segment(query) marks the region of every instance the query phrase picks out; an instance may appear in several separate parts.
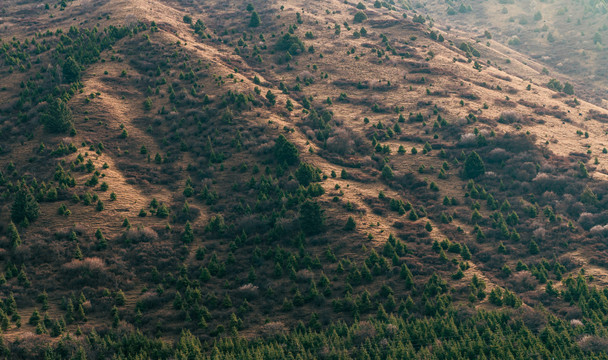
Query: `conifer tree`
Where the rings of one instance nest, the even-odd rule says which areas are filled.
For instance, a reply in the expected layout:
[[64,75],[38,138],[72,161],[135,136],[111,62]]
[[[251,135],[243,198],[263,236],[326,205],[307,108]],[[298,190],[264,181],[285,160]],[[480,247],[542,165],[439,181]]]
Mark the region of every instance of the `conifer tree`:
[[185,226],[184,231],[182,235],[182,241],[187,244],[192,242],[194,239],[194,235],[192,227],[189,221],[187,221]]
[[67,83],[71,83],[80,80],[80,76],[81,70],[80,66],[75,59],[70,55],[66,60],[63,66],[63,71],[64,81]]
[[480,156],[474,151],[467,156],[464,165],[464,173],[465,177],[470,179],[478,177],[485,173],[485,166]]
[[14,223],[10,222],[8,229],[8,234],[9,238],[10,246],[13,249],[17,248],[21,243],[21,239],[18,231]]
[[13,221],[18,224],[24,222],[28,223],[32,222],[38,218],[39,212],[39,207],[38,203],[27,185],[22,184],[17,194],[11,210],[11,217]]
[[286,162],[289,165],[293,165],[298,163],[299,157],[299,153],[297,148],[292,143],[287,140],[285,136],[281,134],[276,140],[274,150],[275,156],[280,163]]
[[351,216],[350,215],[344,227],[345,232],[346,231],[351,231],[355,229],[356,227],[356,223],[353,217]]
[[323,213],[323,211],[318,203],[309,200],[301,205],[300,212],[300,224],[303,232],[308,235],[313,235],[318,233],[322,231],[324,225],[325,219]]
[[40,116],[41,121],[49,132],[54,133],[64,133],[73,127],[72,117],[72,113],[66,102],[59,98],[54,98],[49,103],[45,111]]
[[255,11],[254,10],[251,14],[249,25],[249,27],[257,27],[260,25],[261,21],[259,16],[257,12]]

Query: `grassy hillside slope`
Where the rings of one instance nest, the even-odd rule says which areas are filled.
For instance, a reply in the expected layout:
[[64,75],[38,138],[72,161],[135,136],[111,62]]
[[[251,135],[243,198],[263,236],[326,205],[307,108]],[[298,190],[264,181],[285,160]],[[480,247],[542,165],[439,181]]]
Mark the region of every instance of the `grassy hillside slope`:
[[[0,107],[0,269],[2,355],[12,358],[274,358],[402,358],[541,357],[604,358],[608,304],[605,229],[607,158],[604,136],[608,112],[573,95],[547,88],[545,78],[525,56],[496,43],[488,48],[462,33],[447,32],[407,4],[332,1],[236,2],[78,0],[44,6],[35,1],[8,2],[3,8]],[[507,70],[496,60],[507,56],[514,59]]]

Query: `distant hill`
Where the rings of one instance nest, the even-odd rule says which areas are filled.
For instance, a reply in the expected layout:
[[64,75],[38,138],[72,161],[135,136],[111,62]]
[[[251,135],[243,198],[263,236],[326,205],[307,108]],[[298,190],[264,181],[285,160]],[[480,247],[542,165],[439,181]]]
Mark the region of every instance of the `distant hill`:
[[[608,6],[606,2],[601,0],[581,1],[564,0],[560,1],[533,1],[482,0],[478,1],[453,2],[433,1],[415,3],[417,10],[436,19],[444,27],[450,27],[457,32],[462,31],[475,34],[476,40],[482,44],[491,39],[509,47],[533,59],[536,64],[533,68],[538,72],[535,77],[547,82],[552,78],[559,78],[563,81],[571,81],[580,97],[606,108],[608,104],[608,74],[605,60],[608,55]],[[512,65],[504,63],[512,55],[507,53],[505,58],[497,62],[508,70]]]

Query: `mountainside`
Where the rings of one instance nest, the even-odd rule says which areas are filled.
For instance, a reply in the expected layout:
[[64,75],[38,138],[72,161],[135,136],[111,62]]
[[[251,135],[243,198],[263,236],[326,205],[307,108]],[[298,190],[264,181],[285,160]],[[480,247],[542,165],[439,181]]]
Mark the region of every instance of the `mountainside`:
[[574,85],[572,89],[587,100],[604,107],[608,108],[608,76],[606,59],[608,55],[608,5],[605,0],[568,0],[546,1],[510,0],[472,0],[463,2],[445,1],[426,1],[413,4],[414,8],[426,15],[438,19],[438,26],[453,29],[454,33],[464,32],[469,36],[475,33],[475,40],[483,46],[493,47],[496,41],[515,50],[505,52],[505,57],[496,60],[498,64],[508,70],[513,67],[510,56],[517,56],[517,51],[529,58],[524,60],[529,64],[533,73],[524,77],[533,77],[548,84],[551,79],[557,78],[563,82],[568,81]]
[[[5,358],[315,359],[478,358],[608,358],[608,308],[607,215],[608,146],[605,140],[608,111],[583,99],[600,104],[602,79],[586,89],[570,74],[546,73],[525,46],[520,53],[500,43],[448,25],[452,20],[439,15],[446,4],[367,1],[196,1],[124,0],[39,2],[9,0],[0,5],[0,239],[0,351]],[[599,69],[601,48],[584,71]],[[543,14],[560,8],[543,2]]]

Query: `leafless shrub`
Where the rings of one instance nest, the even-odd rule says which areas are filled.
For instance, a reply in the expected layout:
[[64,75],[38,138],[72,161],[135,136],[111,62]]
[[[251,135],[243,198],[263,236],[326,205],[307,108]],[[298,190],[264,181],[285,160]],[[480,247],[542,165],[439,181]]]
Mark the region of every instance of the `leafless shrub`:
[[521,307],[518,312],[525,325],[529,328],[534,332],[538,331],[547,324],[547,319],[545,315],[539,311],[533,309],[529,307]]
[[543,199],[548,202],[552,202],[558,199],[557,193],[556,195],[555,192],[551,191],[545,191],[542,195]]
[[459,93],[459,98],[460,97],[464,99],[474,100],[478,100],[479,98],[479,96],[478,95],[471,92],[464,92],[460,94]]
[[307,139],[311,140],[316,138],[316,135],[313,129],[308,128],[304,133],[306,134]]
[[577,259],[570,255],[564,255],[560,257],[559,257],[558,261],[569,271],[575,268],[582,266],[582,265],[581,261]]
[[570,322],[571,326],[576,327],[580,327],[584,326],[583,322],[581,320],[577,319],[572,319]]
[[557,109],[541,108],[536,108],[534,111],[535,114],[543,116],[545,115],[549,115],[567,122],[568,122],[572,121],[567,117],[567,113],[563,111]]
[[277,218],[275,225],[278,228],[282,229],[284,232],[289,233],[293,233],[297,232],[299,225],[295,218],[293,217],[282,217],[278,219]]
[[[496,139],[497,147],[501,147],[507,149],[512,153],[517,154],[525,152],[532,152],[536,151],[535,136],[529,136],[517,134],[516,135],[508,134],[501,138]],[[530,160],[522,160],[525,161],[532,161]],[[527,156],[531,156],[531,154]]]
[[492,162],[500,162],[508,159],[510,155],[505,149],[501,148],[494,148],[494,149],[490,151],[486,157],[487,161]]
[[605,353],[608,349],[608,339],[598,337],[598,336],[589,335],[585,335],[577,342],[583,351],[588,352],[600,352]]
[[139,299],[139,301],[145,309],[151,309],[159,307],[163,305],[164,301],[163,297],[162,297],[156,292],[152,291],[148,291],[142,295]]
[[166,116],[166,120],[177,120],[180,115],[180,113],[176,111],[170,111]]
[[336,129],[333,134],[327,141],[327,150],[341,155],[351,154],[353,152],[354,144],[354,140],[349,136],[349,132],[345,129]]
[[455,127],[458,127],[463,126],[467,124],[467,120],[464,118],[458,118],[453,121],[453,125],[454,123]]
[[522,120],[522,118],[520,114],[514,111],[504,111],[506,112],[502,112],[498,120],[501,123],[509,124],[519,122],[523,121]]
[[68,263],[64,264],[63,268],[68,271],[77,270],[92,272],[101,272],[106,270],[106,266],[104,262],[101,258],[95,257],[87,258],[81,260],[75,259]]
[[148,227],[138,228],[134,229],[132,228],[127,231],[124,236],[127,241],[132,243],[143,242],[150,242],[158,240],[158,234],[152,228]]
[[383,216],[385,212],[385,208],[383,207],[377,206],[373,206],[372,208],[372,212],[377,215]]
[[258,286],[256,286],[250,283],[243,285],[238,288],[238,292],[241,296],[245,298],[250,299],[257,297],[259,290]]
[[[505,99],[495,99],[494,102],[497,105],[504,107],[514,108],[517,107],[517,103],[513,101]],[[499,123],[501,119],[499,117]]]
[[544,173],[538,173],[532,180],[532,181],[537,192],[552,191],[558,194],[563,194],[568,186],[570,181],[567,177],[562,175],[558,176],[555,176]]
[[85,284],[89,286],[96,286],[103,283],[108,280],[109,274],[105,262],[101,259],[97,257],[92,257],[90,258],[86,258],[82,260],[75,259],[70,262],[63,265],[62,270],[64,274],[63,278],[71,284],[75,286],[83,285]]
[[529,108],[534,108],[538,107],[538,104],[524,100],[525,99],[521,99],[517,101],[519,102],[518,103]]
[[509,278],[509,282],[513,290],[519,292],[524,292],[532,290],[535,288],[535,281],[533,277],[529,271],[520,271],[515,273]]
[[518,165],[515,172],[513,174],[516,179],[523,182],[530,182],[535,178],[536,174],[536,165],[531,162],[525,162]]
[[543,240],[545,238],[546,232],[545,228],[544,227],[540,227],[533,231],[533,235],[535,239],[539,240]]
[[588,117],[604,123],[608,123],[608,114],[603,114],[593,109],[590,109],[588,115]]
[[67,238],[70,234],[72,230],[71,228],[65,227],[63,228],[61,228],[56,231],[55,236],[58,238]]
[[286,191],[291,192],[295,192],[299,187],[299,182],[295,179],[291,179],[286,182],[285,181],[284,187]]
[[267,153],[271,151],[274,147],[275,146],[275,142],[270,140],[271,139],[268,139],[264,142],[260,142],[254,150],[254,153],[258,154],[258,155]]
[[[48,340],[31,332],[26,330],[21,333],[15,341],[8,343],[10,351],[11,358],[25,359],[29,358],[33,359],[35,358],[43,358],[44,349],[48,346]],[[66,346],[70,346],[67,343]]]
[[353,341],[358,344],[364,343],[366,339],[376,337],[377,332],[373,324],[367,321],[362,321],[358,323],[358,327],[353,335]]
[[553,165],[546,162],[542,163],[540,168],[539,173],[546,173],[551,174],[556,172],[556,167]]
[[301,73],[300,71],[299,77],[302,79],[310,78],[314,78],[312,73],[308,71],[302,71]]
[[366,153],[369,146],[367,143],[365,138],[349,129],[341,128],[336,128],[332,133],[328,139],[326,148],[328,151],[336,153],[340,155],[351,155],[357,153]]
[[[252,147],[251,148],[263,145],[266,145],[270,140],[268,136],[263,134],[262,134],[251,136],[243,140],[243,145],[248,148]],[[257,152],[262,151],[262,154],[264,149],[260,149],[254,150]]]
[[85,234],[87,231],[87,227],[81,224],[75,224],[74,226],[70,227],[65,227],[61,228],[55,232],[55,236],[58,238],[66,238],[70,235],[72,231],[79,235]]
[[307,269],[302,269],[304,270],[299,270],[296,274],[296,276],[297,280],[301,282],[305,282],[310,280],[314,277],[314,273],[311,271]]
[[92,310],[92,305],[90,300],[88,300],[82,303],[83,309],[87,312],[91,312]]
[[590,233],[594,234],[592,235],[596,235],[605,236],[607,233],[608,235],[608,225],[595,225],[590,229]]
[[176,254],[170,243],[160,242],[143,242],[137,243],[131,246],[127,255],[126,256],[126,260],[133,264],[137,264],[137,266],[156,266],[160,272],[165,269],[174,267],[177,261]]
[[583,212],[579,217],[578,222],[585,230],[589,230],[595,225],[596,221],[596,216],[593,214],[587,212]]
[[459,142],[459,145],[466,146],[471,146],[477,144],[477,135],[476,135],[473,133],[467,133],[463,135],[462,135]]
[[400,221],[395,221],[392,226],[397,229],[402,229],[405,225],[405,223]]
[[239,231],[243,231],[243,230],[247,233],[255,233],[265,229],[268,224],[267,221],[263,220],[259,216],[253,215],[249,215],[243,216],[236,221],[235,226]]
[[[512,80],[512,78],[506,75],[503,75],[499,73],[491,73],[490,75],[496,78],[506,81],[511,82]],[[516,35],[515,37],[517,37]]]
[[399,329],[398,328],[396,325],[392,324],[388,324],[386,327],[385,331],[386,335],[391,336],[393,336],[397,334]]
[[275,336],[285,334],[288,330],[284,323],[279,321],[274,321],[276,322],[271,322],[264,324],[260,330],[261,335],[266,338],[275,337]]

